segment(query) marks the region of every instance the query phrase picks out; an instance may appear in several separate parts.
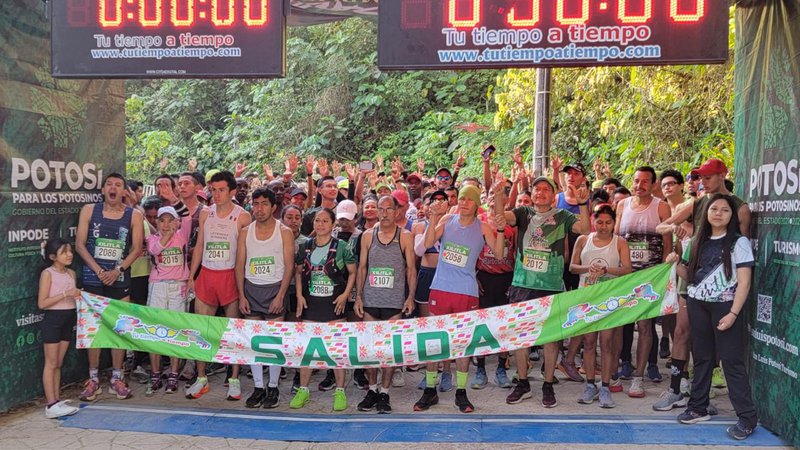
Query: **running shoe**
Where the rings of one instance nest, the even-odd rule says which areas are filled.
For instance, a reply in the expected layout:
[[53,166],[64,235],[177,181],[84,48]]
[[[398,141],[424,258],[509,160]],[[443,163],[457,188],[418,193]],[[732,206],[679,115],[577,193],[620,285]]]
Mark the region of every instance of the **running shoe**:
[[644,398],[646,394],[643,387],[643,381],[642,377],[635,377],[632,379],[631,386],[628,392],[629,397],[636,398]]
[[266,397],[266,392],[264,388],[255,388],[252,394],[246,399],[245,406],[248,408],[258,408],[262,406],[264,401]]
[[661,338],[660,343],[660,347],[659,356],[661,359],[665,359],[669,357],[670,356],[670,352],[669,337],[665,336]]
[[135,369],[130,372],[130,379],[137,381],[141,384],[147,384],[150,380],[150,376],[146,370],[140,365],[137,365]]
[[726,388],[726,382],[724,377],[724,373],[721,367],[718,366],[713,369],[712,376],[712,387],[717,388]]
[[607,409],[614,408],[616,405],[612,397],[611,392],[609,388],[601,385],[599,392],[599,396],[598,400],[600,408],[605,408]]
[[486,372],[485,367],[478,367],[472,383],[471,386],[472,389],[482,389],[487,386],[488,382],[488,378]]
[[191,399],[200,399],[203,395],[209,391],[208,381],[207,377],[198,377],[194,383],[186,390],[186,398]]
[[178,387],[178,381],[179,375],[176,373],[170,373],[168,376],[165,389],[165,394],[173,394],[177,391]]
[[194,379],[196,375],[195,362],[194,360],[187,360],[183,367],[183,368],[180,374],[180,380],[187,381]]
[[577,402],[581,404],[590,404],[599,398],[599,391],[596,385],[590,383],[586,383],[585,386],[584,391],[580,397],[578,398]]
[[[424,376],[425,372],[421,372],[423,373],[423,376],[417,386],[418,389],[423,390],[427,388],[427,379],[425,375]],[[438,382],[438,376],[437,378],[437,384]]]
[[439,387],[439,392],[448,392],[453,390],[453,379],[451,372],[442,372]]
[[379,414],[387,414],[391,413],[392,409],[390,403],[390,396],[386,393],[379,393],[376,404],[376,409]]
[[509,404],[518,404],[524,400],[532,397],[529,381],[525,380],[518,382],[510,394],[507,396],[506,401]]
[[743,440],[749,437],[755,430],[746,426],[745,426],[740,419],[736,424],[726,429],[728,435],[732,438],[738,440]]
[[279,405],[279,391],[277,387],[267,387],[266,396],[262,406],[266,409],[270,409],[275,408]]
[[227,395],[226,399],[230,401],[236,401],[241,399],[241,389],[240,380],[237,378],[228,378],[228,386]]
[[647,378],[653,382],[659,383],[664,380],[656,364],[650,364],[647,368]]
[[423,411],[427,410],[432,406],[437,404],[439,400],[436,388],[429,388],[425,387],[422,397],[415,403],[414,407],[414,411]]
[[618,377],[624,380],[628,380],[632,379],[635,368],[632,365],[630,361],[623,361],[620,370],[617,374]]
[[288,376],[288,372],[287,372],[285,367],[281,367],[281,369],[279,377],[282,380],[287,378]]
[[402,387],[406,386],[405,375],[402,367],[396,369],[393,373],[392,380],[392,387]]
[[710,416],[715,416],[719,414],[717,408],[711,403],[709,403],[707,407],[707,414]]
[[90,379],[85,382],[83,391],[79,395],[79,399],[82,401],[94,401],[98,395],[102,393],[98,380]]
[[557,403],[552,383],[544,382],[542,386],[542,406],[546,408],[552,408],[557,406]]
[[353,382],[359,389],[364,390],[369,390],[369,382],[367,378],[365,369],[355,369],[353,376]]
[[574,363],[566,362],[568,361],[561,360],[557,365],[557,369],[563,373],[566,377],[572,381],[579,382],[583,382],[585,381],[578,371]]
[[131,390],[128,388],[127,384],[120,379],[112,379],[109,388],[109,393],[116,395],[117,399],[122,400],[130,398],[132,394]]
[[686,378],[681,378],[680,387],[681,394],[685,396],[685,397],[689,397],[691,392],[691,382]]
[[150,386],[153,392],[156,392],[160,390],[164,385],[164,384],[161,379],[161,375],[160,373],[158,374],[154,374],[150,375]]
[[303,408],[308,402],[310,398],[310,394],[307,387],[299,387],[295,395],[291,401],[289,405],[291,409],[296,409]]
[[502,388],[511,388],[513,385],[511,381],[507,375],[507,370],[503,367],[498,367],[495,372],[497,385]]
[[49,419],[53,419],[72,415],[78,412],[79,408],[74,407],[67,404],[68,401],[59,401],[49,407],[45,407],[45,416]]
[[468,400],[466,390],[464,389],[457,389],[455,396],[455,403],[461,413],[469,413],[474,412],[475,409],[471,402]]
[[673,393],[670,388],[662,393],[657,402],[653,406],[653,410],[658,411],[669,411],[676,408],[685,408],[687,404],[687,399],[680,394]]
[[693,424],[701,422],[710,420],[710,415],[706,413],[705,414],[690,410],[687,410],[676,417],[679,423],[686,424]]
[[613,393],[623,392],[623,386],[622,379],[620,378],[616,378],[612,377],[609,387],[609,391]]
[[339,411],[343,411],[347,409],[348,403],[345,391],[343,388],[336,388],[333,394],[333,410],[338,412]]
[[379,394],[373,390],[369,389],[363,400],[357,404],[357,409],[363,412],[370,411],[375,407],[378,401]]
[[540,360],[541,356],[539,352],[539,346],[535,346],[531,348],[529,355],[529,360],[533,361],[535,362]]
[[328,369],[326,373],[326,377],[319,383],[318,388],[321,391],[328,391],[334,389],[336,385],[335,377],[333,369]]

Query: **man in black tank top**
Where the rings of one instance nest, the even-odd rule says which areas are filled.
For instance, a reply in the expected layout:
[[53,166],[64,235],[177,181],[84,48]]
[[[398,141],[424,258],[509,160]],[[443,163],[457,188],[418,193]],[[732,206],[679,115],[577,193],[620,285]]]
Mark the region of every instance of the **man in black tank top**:
[[[84,205],[80,212],[76,238],[76,250],[85,265],[82,275],[83,289],[94,294],[128,302],[130,298],[130,267],[141,253],[143,242],[143,217],[140,212],[127,207],[122,203],[126,185],[124,177],[117,173],[110,173],[104,180],[102,190],[104,201],[100,203]],[[78,398],[85,401],[93,401],[100,392],[98,373],[101,349],[89,348],[88,352],[89,368],[89,378]],[[109,392],[116,395],[118,399],[130,398],[131,393],[122,378],[122,367],[125,350],[112,349],[112,376]],[[130,217],[130,221],[114,227],[104,227],[108,222],[119,221],[126,216]]]

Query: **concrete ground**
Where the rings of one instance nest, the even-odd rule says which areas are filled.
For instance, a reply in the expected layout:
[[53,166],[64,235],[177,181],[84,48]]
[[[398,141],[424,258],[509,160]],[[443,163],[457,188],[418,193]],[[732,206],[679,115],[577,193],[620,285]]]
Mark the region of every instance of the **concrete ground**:
[[[426,412],[414,413],[412,408],[421,393],[416,387],[425,371],[404,373],[406,386],[391,389],[393,414],[389,416],[358,412],[355,405],[364,397],[364,391],[358,390],[348,376],[347,391],[350,407],[343,413],[332,413],[332,393],[316,390],[325,372],[314,374],[311,385],[311,402],[301,410],[289,410],[291,375],[280,383],[280,406],[272,410],[245,409],[244,400],[252,391],[252,379],[242,376],[242,401],[225,400],[224,373],[210,376],[211,391],[200,399],[188,400],[180,393],[168,395],[161,391],[150,397],[145,397],[145,385],[130,381],[134,394],[132,398],[120,401],[106,393],[90,405],[82,404],[83,410],[65,421],[45,419],[41,400],[0,416],[0,449],[145,449],[149,450],[195,448],[228,448],[341,449],[341,443],[320,443],[246,439],[237,438],[237,421],[243,424],[250,418],[262,415],[280,416],[280,421],[297,418],[300,427],[310,427],[301,423],[315,417],[332,422],[366,422],[388,418],[414,422],[428,420],[478,423],[482,420],[512,415],[530,417],[535,422],[549,422],[549,426],[575,427],[574,417],[602,420],[619,417],[626,422],[652,422],[652,432],[658,434],[659,427],[668,426],[675,430],[662,443],[643,445],[628,441],[615,443],[602,439],[588,442],[608,442],[607,445],[591,444],[560,435],[549,443],[523,442],[515,445],[513,435],[504,435],[501,442],[458,442],[456,437],[426,442],[364,442],[364,437],[356,434],[344,435],[340,440],[353,442],[347,444],[348,449],[405,448],[469,449],[502,446],[509,449],[554,448],[684,448],[690,434],[708,430],[701,425],[674,427],[675,417],[682,411],[654,412],[651,406],[667,386],[667,372],[661,359],[660,364],[665,381],[661,383],[645,382],[646,399],[633,399],[625,395],[630,382],[625,382],[625,392],[613,394],[617,408],[603,411],[597,404],[582,405],[575,402],[583,389],[583,383],[562,380],[555,388],[559,405],[548,410],[541,406],[541,379],[537,362],[531,380],[534,397],[516,405],[507,405],[504,400],[509,391],[494,385],[495,359],[491,356],[487,362],[490,384],[482,390],[468,389],[469,398],[476,407],[474,414],[460,414],[454,404],[454,391],[439,394],[441,402]],[[203,425],[168,428],[169,410],[189,416],[200,415],[213,422],[216,415],[235,418],[232,426],[223,429],[222,437],[211,437]],[[736,421],[725,391],[711,401],[720,411],[715,421],[730,423]],[[722,447],[738,443],[727,437],[720,422],[705,447]],[[748,443],[773,446],[783,444],[767,430],[760,427]],[[146,414],[159,413],[153,424],[136,419],[144,409]],[[108,421],[122,423],[126,421],[138,422],[117,430],[102,424]],[[62,397],[76,399],[79,388],[67,389]],[[98,417],[97,424],[85,423],[87,417]],[[258,426],[274,425],[269,421],[261,421]]]

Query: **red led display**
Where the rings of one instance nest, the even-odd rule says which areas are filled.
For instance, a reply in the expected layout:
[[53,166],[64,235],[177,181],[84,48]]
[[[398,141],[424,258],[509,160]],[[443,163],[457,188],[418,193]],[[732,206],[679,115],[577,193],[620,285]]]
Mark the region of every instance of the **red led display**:
[[50,3],[53,28],[53,75],[57,77],[145,77],[152,78],[175,77],[265,77],[282,76],[285,70],[285,0],[60,0]]
[[728,55],[728,2],[709,0],[393,0],[380,2],[379,21],[379,67],[386,69],[501,68],[506,67],[685,64],[724,62]]

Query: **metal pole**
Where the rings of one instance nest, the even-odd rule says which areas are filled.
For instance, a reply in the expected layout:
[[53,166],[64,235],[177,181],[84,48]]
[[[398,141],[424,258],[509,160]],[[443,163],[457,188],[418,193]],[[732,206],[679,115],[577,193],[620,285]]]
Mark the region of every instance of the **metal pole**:
[[550,110],[551,86],[552,82],[551,69],[547,68],[539,68],[537,72],[536,99],[535,105],[533,155],[533,159],[532,164],[534,172],[537,176],[543,175],[548,166],[550,139]]

